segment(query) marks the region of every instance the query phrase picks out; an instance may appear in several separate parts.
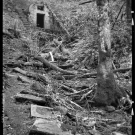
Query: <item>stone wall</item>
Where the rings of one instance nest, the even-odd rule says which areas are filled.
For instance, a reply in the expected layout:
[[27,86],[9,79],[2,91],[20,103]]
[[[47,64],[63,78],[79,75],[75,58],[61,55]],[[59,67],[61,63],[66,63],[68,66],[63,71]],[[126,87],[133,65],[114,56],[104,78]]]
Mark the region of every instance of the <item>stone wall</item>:
[[48,8],[44,5],[44,11],[38,10],[37,7],[39,5],[35,4],[31,4],[33,5],[30,5],[29,9],[30,13],[29,17],[29,21],[36,26],[37,26],[37,13],[44,14],[45,15],[44,18],[44,28],[46,29],[50,29],[50,19],[49,12]]
[[[54,16],[54,14],[51,10],[46,3],[36,2],[34,3],[29,6],[29,10],[30,14],[29,16],[29,20],[33,25],[37,26],[37,13],[43,14],[45,15],[44,20],[44,29],[47,30],[58,33],[64,33],[62,28],[59,23],[59,22]],[[37,7],[39,5],[44,5],[44,11],[38,10]]]

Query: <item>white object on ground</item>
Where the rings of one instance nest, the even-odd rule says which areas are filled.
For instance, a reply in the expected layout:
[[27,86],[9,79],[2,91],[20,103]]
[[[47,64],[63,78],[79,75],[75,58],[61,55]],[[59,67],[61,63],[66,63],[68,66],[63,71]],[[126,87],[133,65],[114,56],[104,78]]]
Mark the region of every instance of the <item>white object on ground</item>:
[[50,56],[51,56],[51,60],[54,61],[53,55],[52,52],[49,52]]

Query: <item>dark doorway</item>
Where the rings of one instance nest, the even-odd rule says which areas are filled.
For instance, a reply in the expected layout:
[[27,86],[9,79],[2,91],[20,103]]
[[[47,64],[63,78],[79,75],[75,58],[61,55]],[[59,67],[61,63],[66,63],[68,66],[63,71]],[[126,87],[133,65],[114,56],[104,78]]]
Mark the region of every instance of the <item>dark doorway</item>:
[[41,14],[37,13],[37,27],[44,28],[44,14]]

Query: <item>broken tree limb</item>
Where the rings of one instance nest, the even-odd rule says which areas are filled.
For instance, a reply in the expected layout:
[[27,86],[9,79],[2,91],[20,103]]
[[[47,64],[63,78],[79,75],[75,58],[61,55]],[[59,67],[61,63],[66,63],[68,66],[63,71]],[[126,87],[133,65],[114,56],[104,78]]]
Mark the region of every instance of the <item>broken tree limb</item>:
[[29,77],[31,77],[38,81],[42,81],[46,86],[48,83],[48,82],[45,77],[46,76],[44,76],[40,74],[34,73],[30,72],[32,73],[28,72],[27,75]]
[[131,70],[133,68],[120,68],[122,69],[117,69],[113,71],[113,73],[120,72],[125,72]]
[[85,5],[83,4],[94,2],[94,0],[89,0],[91,1],[88,1],[84,2],[78,4],[80,5]]
[[70,80],[76,77],[75,75],[52,75],[53,78],[58,80],[62,80],[64,77],[66,80]]
[[6,78],[10,77],[8,78],[13,78],[11,77],[16,78],[19,76],[15,75],[6,73],[5,72],[3,76],[7,77]]
[[16,101],[20,102],[27,101],[29,101],[37,104],[41,104],[39,105],[43,104],[43,106],[46,102],[43,98],[32,95],[28,94],[24,94],[16,93],[18,94],[13,97],[17,100]]
[[89,88],[86,88],[86,89],[79,91],[78,91],[74,93],[67,94],[65,95],[69,96],[79,95],[85,92],[89,91]]
[[32,95],[38,97],[45,98],[46,97],[50,97],[48,95],[42,94],[36,92],[23,90],[19,93],[23,94],[27,94]]
[[27,71],[25,71],[17,67],[13,69],[13,71],[21,73],[23,75],[27,75]]
[[[113,70],[113,73],[120,72],[125,72],[131,70],[133,68],[123,68],[119,69]],[[87,78],[92,76],[96,76],[98,74],[96,73],[89,73],[85,74],[81,76],[78,77],[80,78]]]
[[[39,67],[43,67],[43,63],[37,62],[26,62],[22,64],[25,66],[30,66]],[[73,66],[73,64],[67,64],[65,65],[60,65],[57,67],[64,69],[72,68]],[[50,61],[53,62],[55,61]],[[15,65],[15,67],[16,67],[16,66]]]
[[71,104],[74,108],[74,109],[78,109],[83,110],[85,109],[81,107],[81,106],[74,102],[70,100],[67,100],[67,103]]
[[13,71],[18,72],[28,77],[30,77],[36,80],[41,81],[46,85],[48,84],[48,82],[45,77],[44,75],[43,77],[43,75],[31,72],[25,71],[17,67],[18,68],[14,68]]
[[60,87],[65,90],[65,89],[71,92],[75,93],[78,92],[74,89],[67,86],[63,84],[60,84]]
[[74,75],[76,74],[70,71],[64,70],[49,62],[45,59],[39,56],[36,56],[35,59],[38,60],[44,64],[42,65],[49,67],[54,70],[58,71],[65,74],[70,74]]
[[[116,69],[116,67],[113,61],[112,60],[112,65],[114,69],[115,71]],[[117,74],[116,72],[117,78],[119,78],[118,72]]]
[[25,66],[32,66],[39,67],[43,67],[43,64],[38,62],[26,62],[22,64]]
[[93,85],[88,88],[84,89],[80,91],[78,91],[74,93],[69,94],[65,94],[68,96],[79,95],[77,94],[82,95],[84,93],[88,94],[86,93],[88,92],[92,89],[94,89],[92,88],[96,86],[96,83],[93,84]]
[[[57,102],[50,96],[46,94],[41,94],[36,92],[23,90],[23,92],[22,90],[19,94],[19,98],[21,95],[23,99],[24,98],[25,100],[25,98],[29,100],[29,97],[27,96],[34,97],[41,99],[47,104],[49,104],[49,105],[53,103],[57,104]],[[31,98],[30,99],[31,101]]]
[[33,82],[26,77],[22,76],[18,76],[18,78],[17,79],[22,82],[28,83],[32,83]]
[[11,68],[20,67],[22,67],[23,63],[24,62],[21,61],[17,62],[10,62],[5,64],[5,66],[7,66]]
[[81,101],[89,95],[93,90],[89,90],[88,92],[81,97],[80,101]]

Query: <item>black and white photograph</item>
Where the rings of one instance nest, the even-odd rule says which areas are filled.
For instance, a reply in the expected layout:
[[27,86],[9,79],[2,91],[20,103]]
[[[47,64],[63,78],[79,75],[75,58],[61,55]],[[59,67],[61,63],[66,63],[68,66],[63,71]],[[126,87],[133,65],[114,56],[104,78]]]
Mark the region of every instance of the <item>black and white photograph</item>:
[[3,11],[2,15],[3,19],[2,44],[3,51],[2,78],[3,82],[2,99],[2,113],[3,135],[134,135],[132,126],[134,122],[134,103],[132,91],[133,74],[132,71],[132,60],[134,53],[134,17],[133,0],[3,0]]

